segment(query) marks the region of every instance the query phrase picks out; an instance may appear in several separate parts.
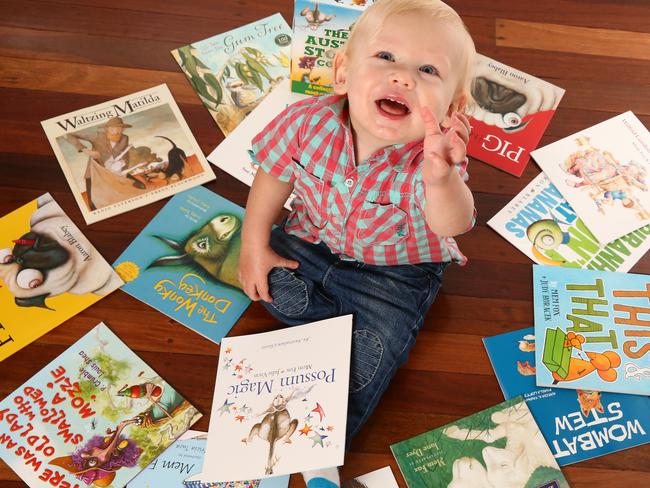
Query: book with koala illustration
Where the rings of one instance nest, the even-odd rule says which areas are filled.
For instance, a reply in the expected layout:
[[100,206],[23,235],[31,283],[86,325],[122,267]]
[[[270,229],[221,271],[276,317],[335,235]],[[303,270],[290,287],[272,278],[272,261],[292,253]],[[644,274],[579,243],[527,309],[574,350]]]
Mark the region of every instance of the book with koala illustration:
[[521,176],[530,159],[530,152],[535,149],[551,120],[566,90],[483,55],[477,53],[471,87],[474,104],[468,108],[467,113],[472,128],[467,149],[469,155],[487,163],[517,177]]
[[103,323],[99,323],[62,353],[0,402],[0,458],[31,488],[65,487],[76,488],[84,486],[122,488],[196,422],[202,414],[144,362]]
[[276,89],[279,82],[289,77],[291,35],[291,29],[280,13],[270,16],[200,41],[175,49],[171,53],[183,71],[192,87],[219,127],[226,136],[262,101],[267,94]]
[[536,348],[535,355],[537,385],[573,389],[591,390],[650,395],[650,334],[648,330],[650,309],[650,276],[646,275],[535,265],[533,269],[533,287]]
[[353,24],[371,2],[364,0],[295,0],[294,5],[293,30],[293,39],[291,49],[291,91],[312,96],[332,92],[332,84],[333,64],[336,51],[347,42]]
[[505,488],[535,487],[540,488],[568,488],[569,486],[542,435],[525,401],[519,396],[487,409],[390,446],[398,465],[409,488],[443,488],[449,486],[456,488],[494,487]]
[[630,395],[615,393],[603,393],[593,390],[571,390],[536,386],[535,376],[536,367],[535,358],[536,344],[533,326],[482,339],[505,398],[510,399],[516,396],[523,395],[558,464],[562,466],[589,459],[650,442],[650,397],[641,395]]
[[42,126],[62,169],[85,221],[89,224],[135,209],[214,179],[215,175],[198,145],[166,84],[162,84],[148,89],[43,121]]
[[608,243],[650,223],[650,192],[646,181],[650,163],[650,133],[632,112],[628,111],[536,150],[531,153],[537,163],[578,214],[600,243]]
[[205,483],[202,487],[193,482],[186,480],[192,476],[200,473],[204,462],[207,433],[198,431],[188,430],[132,480],[128,483],[127,488],[272,488],[287,488],[290,476],[284,476],[259,480],[232,481],[223,483]]
[[217,344],[230,330],[251,302],[243,291],[238,277],[241,230],[244,213],[242,208],[204,187],[200,186],[175,195],[147,225],[112,265],[125,283],[123,290],[138,299],[158,310]]
[[[252,153],[251,140],[259,133],[278,115],[290,104],[307,97],[306,96],[289,92],[289,80],[283,80],[255,109],[253,114],[242,121],[207,157],[208,161],[231,175],[247,185],[251,186],[259,165]],[[285,204],[285,208],[290,209],[291,196]]]
[[555,186],[544,173],[540,173],[516,196],[506,206],[486,223],[535,262],[541,264],[625,272],[629,270],[650,248],[650,224],[642,227],[606,244],[599,243],[570,205]]
[[210,460],[209,465],[204,465],[202,473],[189,480],[208,482],[248,479],[261,479],[309,470],[342,465],[344,460],[352,328],[352,315],[334,318],[259,334],[224,338],[221,346],[205,457]]
[[0,218],[0,362],[49,331],[120,287],[123,283],[115,272],[52,197],[47,193]]

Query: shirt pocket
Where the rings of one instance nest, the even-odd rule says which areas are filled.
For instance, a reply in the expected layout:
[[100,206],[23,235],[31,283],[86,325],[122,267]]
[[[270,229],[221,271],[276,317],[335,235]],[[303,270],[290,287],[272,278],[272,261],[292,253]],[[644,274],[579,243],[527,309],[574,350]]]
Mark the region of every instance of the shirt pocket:
[[325,182],[298,165],[297,165],[297,176],[294,185],[294,191],[296,195],[300,200],[309,219],[314,226],[320,229],[326,225],[327,221],[326,214],[324,210],[326,195],[324,194]]
[[357,228],[355,234],[356,239],[362,246],[376,246],[395,245],[408,238],[409,234],[408,217],[406,212],[393,203],[383,204],[365,201],[359,211],[360,213],[357,223]]

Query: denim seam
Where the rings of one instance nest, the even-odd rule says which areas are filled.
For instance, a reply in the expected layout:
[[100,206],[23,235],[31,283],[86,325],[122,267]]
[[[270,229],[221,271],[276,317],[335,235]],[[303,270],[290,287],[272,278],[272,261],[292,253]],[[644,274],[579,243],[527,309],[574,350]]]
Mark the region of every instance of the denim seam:
[[[287,270],[284,270],[286,274],[285,277],[292,276],[297,283],[298,287],[305,297],[305,302],[303,306],[295,312],[295,306],[286,310],[282,310],[273,304],[273,301],[286,295],[289,291],[285,292],[284,294],[276,298],[269,304],[277,311],[282,314],[290,317],[295,315],[299,315],[305,312],[309,305],[309,295],[307,292],[307,287],[306,283],[302,280],[298,278],[292,273]],[[279,281],[285,281],[284,277],[279,280],[274,282],[276,283]]]

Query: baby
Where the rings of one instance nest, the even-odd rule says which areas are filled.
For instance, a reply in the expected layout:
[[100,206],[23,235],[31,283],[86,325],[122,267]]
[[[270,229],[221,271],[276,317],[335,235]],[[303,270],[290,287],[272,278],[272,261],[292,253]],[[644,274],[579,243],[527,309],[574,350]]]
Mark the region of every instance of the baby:
[[[461,112],[468,101],[475,48],[470,36],[458,14],[440,0],[378,0],[361,15],[343,49],[335,57],[333,76],[334,95],[310,98],[289,106],[253,139],[253,151],[260,165],[250,192],[242,233],[240,279],[244,290],[252,300],[260,300],[273,316],[291,326],[351,313],[354,317],[347,431],[348,443],[366,422],[399,366],[405,362],[441,283],[443,270],[449,262],[466,263],[452,236],[470,230],[474,221],[473,197],[466,183],[466,149],[470,124]],[[338,486],[338,473],[334,468],[318,473],[303,473],[309,488]],[[291,191],[296,195],[291,213],[281,227],[271,229]]]

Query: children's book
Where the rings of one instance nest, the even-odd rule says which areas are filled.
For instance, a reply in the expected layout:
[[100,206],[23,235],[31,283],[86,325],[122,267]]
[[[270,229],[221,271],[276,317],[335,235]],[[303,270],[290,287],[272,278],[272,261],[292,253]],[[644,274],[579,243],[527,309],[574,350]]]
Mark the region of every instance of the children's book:
[[650,133],[632,112],[628,111],[532,152],[532,156],[600,242],[604,244],[616,239],[650,223],[650,195],[646,180],[650,162]]
[[540,173],[505,207],[486,223],[521,251],[538,264],[553,265],[624,272],[628,271],[650,248],[650,225],[644,226],[605,245],[599,243],[555,186],[544,173]]
[[218,344],[249,305],[251,301],[242,290],[238,277],[241,231],[244,213],[242,208],[202,186],[175,195],[147,225],[114,263],[115,269],[125,283],[123,290],[207,338]]
[[58,325],[91,305],[121,286],[122,282],[115,272],[52,197],[48,192],[35,200],[0,218],[0,362]]
[[[277,89],[272,92],[261,102],[252,115],[248,117],[219,144],[207,157],[208,161],[215,165],[247,185],[251,186],[259,165],[253,156],[251,144],[252,139],[259,133],[281,112],[290,104],[306,97],[305,95],[294,94],[289,91],[289,80],[281,81]],[[292,196],[286,202],[285,207],[289,209]]]
[[497,378],[506,399],[523,395],[543,435],[559,465],[563,466],[650,442],[650,396],[603,393],[593,390],[571,390],[555,388],[538,387],[535,382],[536,363],[534,359],[536,344],[533,327],[484,338],[483,341]]
[[211,462],[203,468],[203,473],[189,481],[220,481],[264,478],[322,468],[342,465],[344,456],[351,345],[352,316],[349,315],[259,334],[224,338],[221,347],[205,457]]
[[483,55],[477,53],[471,88],[471,92],[475,102],[467,111],[472,129],[467,149],[468,154],[517,177],[521,176],[530,158],[530,151],[535,149],[554,114],[565,90],[538,78]]
[[158,86],[100,104],[43,121],[42,125],[87,224],[93,223],[142,206],[211,180],[215,177],[183,117],[167,86],[163,84]]
[[398,485],[390,467],[385,467],[358,477],[343,483],[341,488],[398,488]]
[[650,395],[650,339],[649,322],[650,276],[644,275],[534,265],[533,270],[533,283],[535,334],[537,345],[535,355],[537,385],[562,388],[605,391]]
[[477,487],[504,488],[565,488],[569,486],[542,435],[525,401],[520,396],[454,422],[392,445],[391,449],[409,488]]
[[172,54],[187,77],[190,84],[225,135],[229,134],[261,101],[280,81],[289,78],[291,30],[281,15],[276,14],[238,28],[173,50]]
[[295,0],[294,5],[293,32],[293,40],[291,50],[291,88],[293,92],[311,95],[315,95],[332,92],[333,63],[336,52],[347,41],[353,24],[371,2],[364,0]]
[[200,486],[192,482],[185,482],[187,478],[200,472],[204,462],[207,433],[189,430],[180,437],[157,458],[152,461],[144,470],[128,483],[128,488],[276,488],[284,488],[288,486],[289,476],[270,478],[263,480],[255,480],[220,483],[206,483]]
[[197,410],[134,353],[101,322],[0,403],[0,456],[22,479],[31,488],[50,488],[54,486],[76,488],[88,486],[122,488],[202,416]]

